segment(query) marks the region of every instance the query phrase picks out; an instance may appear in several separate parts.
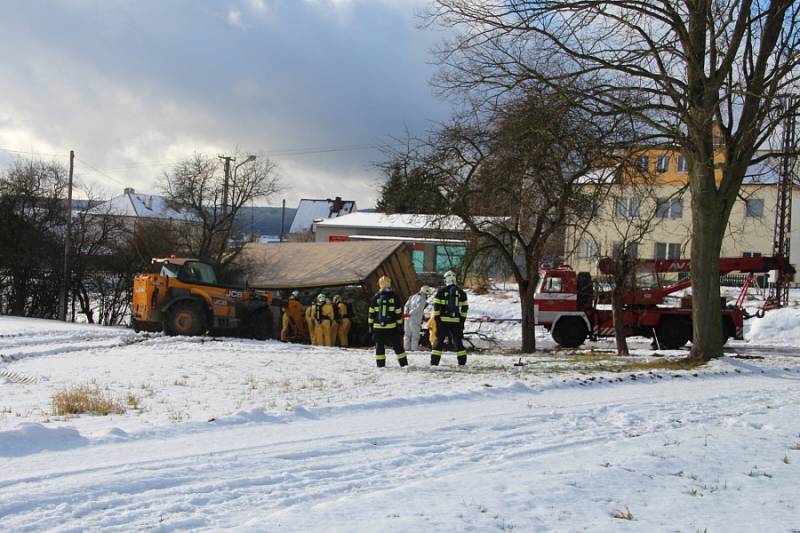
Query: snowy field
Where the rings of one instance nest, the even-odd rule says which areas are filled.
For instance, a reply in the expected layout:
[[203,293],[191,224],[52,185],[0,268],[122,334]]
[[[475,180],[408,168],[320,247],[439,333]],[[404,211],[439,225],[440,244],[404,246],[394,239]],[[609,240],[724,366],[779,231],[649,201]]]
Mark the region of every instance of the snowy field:
[[[531,357],[513,353],[520,337],[516,322],[469,321],[466,329],[489,335],[475,342],[486,350],[470,355],[467,368],[456,367],[454,354],[445,354],[441,367],[430,368],[428,352],[411,353],[409,369],[400,369],[390,352],[386,369],[376,369],[370,350],[325,348],[224,338],[170,338],[123,329],[0,316],[0,531],[174,531],[179,530],[320,531],[800,531],[800,309],[790,307],[749,322],[746,342],[731,342],[729,355],[696,370],[645,368],[644,363],[669,361],[687,352],[651,352],[647,339],[632,340],[633,356],[622,360],[611,355],[611,341],[590,343],[581,351],[557,351],[543,330],[536,333],[543,352]],[[54,417],[52,396],[83,384],[125,405],[124,415]],[[471,317],[519,318],[519,304],[513,292],[471,297]]]

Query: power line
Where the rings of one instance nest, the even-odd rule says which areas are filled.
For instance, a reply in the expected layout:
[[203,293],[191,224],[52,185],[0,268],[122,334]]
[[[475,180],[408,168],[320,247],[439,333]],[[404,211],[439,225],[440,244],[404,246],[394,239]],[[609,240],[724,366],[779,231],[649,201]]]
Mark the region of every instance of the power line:
[[117,179],[98,169],[86,161],[80,158],[75,158],[85,165],[99,174],[123,186],[124,188],[127,184]]
[[[337,145],[303,148],[276,150],[264,152],[264,155],[268,157],[284,157],[355,151],[377,149],[383,147],[400,146],[402,143],[391,143],[383,145],[367,144],[343,145]],[[81,162],[99,174],[115,182],[124,186],[126,184],[107,174],[108,171],[114,171],[131,170],[141,168],[168,166],[178,164],[182,160],[157,161],[145,162],[124,166],[111,167],[101,170],[92,165],[80,158],[76,157]],[[69,154],[51,154],[38,152],[18,150],[8,148],[0,147],[0,150],[13,153],[55,157],[62,157],[67,158]]]
[[[356,151],[377,148],[377,145],[365,144],[360,145],[326,146],[322,147],[304,148],[278,150],[265,152],[264,156],[301,155],[308,155],[335,152]],[[109,171],[118,170],[126,170],[147,167],[167,166],[180,163],[181,159],[172,161],[156,161],[143,163],[132,165],[108,168]]]
[[2,147],[0,147],[0,151],[22,154],[27,154],[32,155],[54,157],[61,157],[65,158],[69,157],[69,153],[46,153],[31,151],[19,150]]
[[[377,149],[381,147],[400,146],[400,142],[393,144],[380,145],[369,144],[351,145],[327,146],[307,148],[287,149],[262,152],[266,157],[274,157],[300,155],[309,155],[326,153],[341,152]],[[107,171],[126,170],[149,167],[167,166],[177,164],[182,162],[182,160],[174,160],[170,161],[158,161],[146,162],[132,165],[106,168]]]

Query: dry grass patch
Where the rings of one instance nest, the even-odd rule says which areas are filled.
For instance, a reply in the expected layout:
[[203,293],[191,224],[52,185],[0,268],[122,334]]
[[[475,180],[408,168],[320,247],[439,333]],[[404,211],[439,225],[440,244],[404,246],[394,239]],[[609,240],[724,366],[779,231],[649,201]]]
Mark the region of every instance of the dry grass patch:
[[621,372],[636,371],[665,370],[692,370],[707,364],[703,362],[692,361],[685,359],[669,360],[659,359],[658,360],[634,362],[628,362],[617,365],[612,365],[608,368],[613,371]]
[[55,416],[89,414],[105,416],[111,414],[125,414],[125,408],[123,404],[95,386],[85,385],[81,385],[65,389],[57,393],[51,398],[53,411]]

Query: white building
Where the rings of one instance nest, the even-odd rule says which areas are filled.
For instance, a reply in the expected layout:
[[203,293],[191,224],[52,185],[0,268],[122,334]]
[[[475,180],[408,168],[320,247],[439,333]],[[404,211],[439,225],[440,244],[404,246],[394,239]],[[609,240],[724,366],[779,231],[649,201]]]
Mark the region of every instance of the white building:
[[300,202],[289,230],[290,235],[304,234],[312,231],[313,224],[317,221],[335,218],[357,212],[356,202],[351,201],[342,200],[340,196],[333,199],[302,199]]
[[442,273],[460,264],[465,254],[467,245],[466,228],[458,217],[447,217],[413,214],[389,214],[373,212],[360,212],[320,221],[315,223],[313,229],[316,242],[371,240],[401,241],[410,245],[412,261],[417,272],[435,272]]

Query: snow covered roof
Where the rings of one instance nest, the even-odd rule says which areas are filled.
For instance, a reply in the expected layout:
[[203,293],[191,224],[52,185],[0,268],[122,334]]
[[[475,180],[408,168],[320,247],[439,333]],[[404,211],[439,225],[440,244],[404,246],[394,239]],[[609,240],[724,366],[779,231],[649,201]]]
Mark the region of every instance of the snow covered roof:
[[765,160],[758,163],[750,165],[743,180],[743,184],[776,184],[780,183],[780,174],[776,166],[776,162]]
[[465,227],[462,221],[457,217],[451,216],[412,214],[390,214],[374,212],[360,212],[334,218],[316,223],[318,228],[346,228],[379,229],[410,230],[435,230],[464,231]]
[[170,206],[166,198],[162,196],[138,193],[133,188],[126,188],[122,194],[100,204],[88,211],[89,214],[158,219],[167,219],[189,221],[196,220],[196,216],[191,212],[184,210],[177,210]]
[[620,166],[614,166],[612,167],[600,167],[589,171],[578,179],[578,183],[585,184],[610,184],[616,182]]
[[343,216],[357,211],[356,205],[354,201],[343,200],[339,197],[332,199],[301,199],[288,233],[302,233],[310,231],[315,220],[328,219]]

